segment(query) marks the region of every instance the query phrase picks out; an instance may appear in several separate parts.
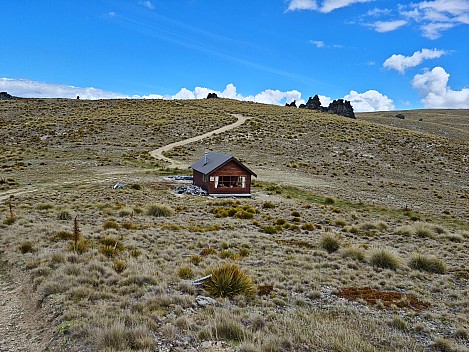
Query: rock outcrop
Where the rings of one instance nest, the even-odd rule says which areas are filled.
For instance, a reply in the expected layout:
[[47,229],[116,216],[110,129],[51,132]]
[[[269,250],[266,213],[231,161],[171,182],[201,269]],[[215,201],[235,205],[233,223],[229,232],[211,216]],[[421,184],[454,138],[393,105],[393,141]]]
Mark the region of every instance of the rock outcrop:
[[218,98],[217,94],[215,93],[208,93],[207,98],[208,99],[214,99]]
[[6,92],[0,92],[0,100],[9,100],[16,99],[18,98],[11,95]]
[[301,104],[299,108],[305,108],[318,111],[325,112],[351,118],[355,118],[353,108],[350,102],[346,100],[342,99],[333,100],[327,108],[322,106],[318,95],[315,95],[312,99],[310,96],[306,104]]
[[297,107],[296,102],[296,100],[294,100],[290,103],[286,103],[285,106],[288,107],[295,107],[295,108]]

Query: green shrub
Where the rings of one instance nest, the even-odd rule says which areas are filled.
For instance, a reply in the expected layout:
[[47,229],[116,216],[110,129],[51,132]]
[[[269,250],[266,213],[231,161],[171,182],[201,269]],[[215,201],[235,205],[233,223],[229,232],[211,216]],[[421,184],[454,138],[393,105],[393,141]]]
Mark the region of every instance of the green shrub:
[[420,254],[414,254],[410,260],[408,264],[412,269],[417,270],[435,273],[442,274],[446,273],[446,266],[444,262],[434,257],[427,256]]
[[255,290],[251,280],[237,265],[225,263],[211,271],[211,277],[205,281],[204,288],[208,293],[215,297],[233,297],[239,295],[243,295],[250,296],[255,294]]
[[90,246],[88,241],[82,237],[80,236],[77,241],[72,240],[72,241],[69,242],[68,249],[69,251],[73,251],[79,254],[83,254],[84,253],[88,250]]
[[110,258],[113,257],[120,255],[121,252],[116,247],[107,245],[103,245],[99,247],[99,252],[106,256]]
[[194,255],[192,256],[191,256],[189,260],[190,262],[191,263],[195,265],[199,265],[202,261],[204,259],[200,256],[198,255]]
[[37,210],[49,210],[53,208],[54,206],[52,204],[46,203],[41,203],[43,204],[38,204],[36,207]]
[[335,204],[335,202],[336,202],[334,198],[330,197],[325,197],[324,202],[324,204],[329,205]]
[[370,262],[373,266],[386,269],[390,269],[394,270],[398,268],[400,265],[400,261],[398,257],[392,252],[385,249],[377,249],[372,253],[370,258]]
[[168,206],[159,204],[155,204],[155,205],[150,206],[147,210],[146,214],[149,216],[160,217],[169,217],[174,215],[174,210]]
[[125,248],[124,244],[118,240],[112,237],[106,237],[99,240],[99,243],[103,245],[113,247],[119,250],[120,251],[124,250]]
[[245,247],[243,247],[239,250],[239,254],[241,258],[248,256],[250,253],[250,249]]
[[226,249],[222,250],[219,254],[220,258],[223,259],[229,258],[233,256],[234,254],[235,253],[231,250],[229,249]]
[[328,253],[332,253],[337,251],[340,247],[340,243],[338,239],[330,235],[326,235],[321,238],[320,243],[321,247],[327,251]]

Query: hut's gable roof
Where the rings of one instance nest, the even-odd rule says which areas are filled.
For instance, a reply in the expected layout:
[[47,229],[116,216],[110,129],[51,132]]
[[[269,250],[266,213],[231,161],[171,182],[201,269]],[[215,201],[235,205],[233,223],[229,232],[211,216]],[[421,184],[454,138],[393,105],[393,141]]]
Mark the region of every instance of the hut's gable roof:
[[190,168],[203,174],[207,175],[215,171],[223,166],[229,162],[233,160],[243,168],[249,173],[256,177],[258,176],[254,173],[235,158],[229,155],[216,152],[210,152],[204,156],[204,157],[190,165]]

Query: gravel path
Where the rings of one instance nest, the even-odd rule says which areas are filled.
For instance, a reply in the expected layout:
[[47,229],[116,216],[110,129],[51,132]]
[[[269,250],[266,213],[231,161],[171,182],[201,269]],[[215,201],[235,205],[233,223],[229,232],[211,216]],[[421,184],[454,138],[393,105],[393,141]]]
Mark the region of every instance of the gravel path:
[[248,117],[238,114],[231,114],[238,119],[236,122],[198,136],[193,137],[166,145],[150,152],[151,156],[157,159],[165,161],[169,163],[171,168],[180,168],[185,169],[188,165],[170,158],[164,157],[163,153],[171,150],[176,147],[181,146],[195,142],[213,136],[211,135],[222,133],[235,128],[243,124],[247,120],[252,117]]
[[47,351],[51,338],[50,332],[44,327],[47,323],[47,321],[36,306],[34,297],[30,288],[17,278],[12,277],[3,267],[4,263],[0,261],[0,352],[26,351],[30,352]]

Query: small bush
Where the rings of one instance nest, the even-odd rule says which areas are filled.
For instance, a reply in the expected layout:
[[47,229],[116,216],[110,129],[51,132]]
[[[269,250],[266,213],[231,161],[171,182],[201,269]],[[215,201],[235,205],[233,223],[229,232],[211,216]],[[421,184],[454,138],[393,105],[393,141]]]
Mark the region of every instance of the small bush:
[[325,197],[324,202],[324,204],[329,205],[335,204],[335,202],[336,202],[334,198],[330,197]]
[[109,258],[114,257],[120,255],[120,251],[116,247],[108,245],[103,245],[99,247],[99,252]]
[[313,231],[315,229],[315,225],[311,223],[307,222],[305,223],[301,226],[302,231],[303,230],[308,231]]
[[161,217],[169,217],[174,215],[174,210],[168,206],[159,204],[155,204],[157,205],[153,205],[148,208],[146,213],[148,216]]
[[392,252],[385,249],[377,249],[372,253],[370,258],[370,262],[373,266],[385,269],[390,269],[394,270],[398,268],[400,265],[400,261],[398,257]]
[[222,250],[219,254],[220,258],[222,259],[226,259],[231,257],[235,254],[234,253],[232,250],[228,249],[226,249]]
[[434,257],[426,256],[420,254],[416,254],[412,256],[409,262],[409,267],[415,270],[430,272],[434,273],[443,274],[446,272],[446,266],[444,262]]
[[71,251],[73,251],[79,254],[83,254],[84,253],[88,250],[90,246],[88,241],[85,239],[81,237],[76,241],[70,241],[68,246],[68,250]]
[[211,271],[211,276],[204,284],[204,289],[210,294],[215,297],[233,297],[239,295],[243,295],[250,296],[255,294],[255,290],[251,280],[237,265],[225,263]]
[[131,189],[136,190],[141,190],[142,188],[143,187],[139,184],[132,184],[130,187]]
[[123,251],[125,248],[124,244],[118,240],[112,237],[106,237],[99,240],[99,243],[105,246],[108,246],[113,247],[120,251]]
[[242,258],[248,256],[250,253],[250,249],[245,247],[242,247],[239,251],[239,256]]
[[31,253],[35,251],[34,247],[33,246],[32,242],[28,241],[25,241],[20,244],[18,249],[22,254]]
[[330,235],[326,235],[321,238],[320,243],[321,247],[327,251],[328,253],[332,253],[337,251],[340,247],[340,243],[338,239]]

